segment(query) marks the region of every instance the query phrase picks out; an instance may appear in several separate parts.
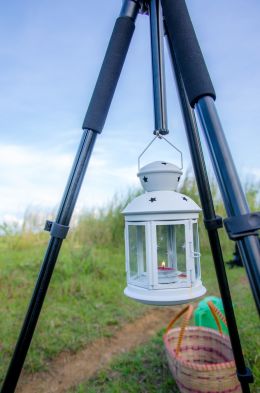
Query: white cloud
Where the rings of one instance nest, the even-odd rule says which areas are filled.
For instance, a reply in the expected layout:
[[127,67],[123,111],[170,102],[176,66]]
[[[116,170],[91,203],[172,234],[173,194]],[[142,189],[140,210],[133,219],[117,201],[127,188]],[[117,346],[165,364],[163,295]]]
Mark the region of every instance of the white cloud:
[[46,152],[41,151],[37,150],[33,150],[32,148],[20,146],[12,145],[0,145],[0,162],[1,170],[7,169],[8,171],[15,167],[26,168],[30,168],[33,166],[42,166],[42,164],[48,165],[51,154],[51,158],[52,164],[59,168],[66,168],[70,165],[72,157],[70,154],[60,154],[56,156],[54,151]]
[[260,180],[260,167],[247,167],[245,166],[242,171],[243,177],[248,177],[248,176],[252,179],[257,181]]
[[[74,158],[74,153],[68,153],[58,152],[55,148],[46,150],[38,148],[34,149],[28,147],[13,145],[6,145],[0,144],[0,221],[18,221],[22,219],[25,211],[28,207],[34,210],[52,210],[59,205],[62,194],[65,187]],[[136,173],[136,167],[126,166],[114,167],[105,154],[96,153],[92,155],[87,173],[87,179],[83,184],[76,210],[78,212],[81,208],[86,207],[100,206],[108,202],[119,188],[123,189],[129,186],[138,184]]]

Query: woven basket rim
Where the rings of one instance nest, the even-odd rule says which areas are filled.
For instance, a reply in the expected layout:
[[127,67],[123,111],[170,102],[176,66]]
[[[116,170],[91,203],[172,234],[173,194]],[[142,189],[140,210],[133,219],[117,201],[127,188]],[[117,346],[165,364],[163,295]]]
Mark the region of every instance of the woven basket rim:
[[[174,356],[174,360],[179,363],[185,366],[195,370],[206,371],[212,371],[233,368],[236,366],[234,360],[217,363],[203,364],[198,364],[187,361],[182,358],[181,354],[179,354],[178,357]],[[190,327],[186,327],[186,331],[195,331],[206,332],[216,336],[226,344],[232,349],[230,344],[229,337],[221,334],[216,330],[204,327],[199,327],[194,326]],[[167,351],[173,358],[174,351],[170,345],[170,340],[171,336],[179,332],[181,328],[177,327],[168,331],[168,332],[163,335],[163,340]],[[185,342],[185,335],[184,340]]]

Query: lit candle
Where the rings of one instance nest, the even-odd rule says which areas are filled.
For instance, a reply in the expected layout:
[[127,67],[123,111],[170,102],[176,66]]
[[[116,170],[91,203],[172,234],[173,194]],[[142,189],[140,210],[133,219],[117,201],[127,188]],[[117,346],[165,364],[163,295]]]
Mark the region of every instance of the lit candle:
[[164,261],[162,261],[161,265],[157,268],[161,271],[171,271],[175,269],[173,268],[164,266],[166,265]]
[[177,281],[178,280],[177,276],[178,274],[176,270],[172,267],[168,267],[164,266],[166,265],[164,261],[163,260],[161,264],[158,268],[158,280],[159,284],[169,284]]

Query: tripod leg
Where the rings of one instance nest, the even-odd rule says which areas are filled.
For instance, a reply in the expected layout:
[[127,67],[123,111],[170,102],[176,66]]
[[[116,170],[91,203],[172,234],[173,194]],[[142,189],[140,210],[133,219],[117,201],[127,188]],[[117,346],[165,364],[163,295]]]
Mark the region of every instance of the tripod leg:
[[[52,236],[50,239],[34,290],[23,324],[5,379],[2,386],[1,392],[4,393],[14,392],[27,354],[40,313],[48,287],[55,265],[62,243],[63,239]],[[56,223],[68,224],[73,210],[73,203],[74,205],[83,179],[84,173],[87,167],[95,141],[97,134],[92,131],[85,130],[83,134],[82,138],[74,163],[64,196],[60,211],[61,220]]]
[[[254,229],[250,233],[250,211],[237,174],[221,125],[214,106],[215,92],[208,73],[184,0],[161,0],[166,25],[170,40],[174,47],[177,63],[181,74],[190,105],[196,108],[206,137],[211,158],[227,213],[230,219],[239,217],[243,225],[246,221],[242,219],[247,219],[248,224],[238,243],[240,254],[247,273],[258,311],[260,314],[260,248],[256,230],[257,225],[251,227]],[[258,215],[258,225],[260,228],[259,219]]]
[[[229,217],[233,217],[245,215],[250,212],[232,157],[228,147],[227,142],[216,111],[214,103],[211,97],[203,97],[197,102],[196,107],[207,142],[216,175],[222,195],[227,213]],[[260,252],[259,239],[256,235],[247,236],[237,241],[238,246],[250,283],[257,307],[260,314]]]
[[83,126],[84,130],[80,144],[55,222],[51,225],[50,229],[51,237],[42,265],[25,319],[4,381],[1,389],[1,393],[10,393],[14,392],[32,339],[44,300],[58,256],[62,243],[69,228],[69,224],[92,152],[95,142],[97,134],[101,132],[107,115],[120,74],[134,30],[134,22],[138,13],[139,8],[139,4],[131,0],[125,0],[120,16],[116,22],[94,92],[87,112]]
[[[226,316],[228,328],[238,375],[244,375],[250,373],[245,364],[237,326],[228,282],[219,238],[217,225],[218,221],[215,211],[207,173],[202,149],[194,113],[190,106],[185,90],[181,75],[178,68],[173,48],[169,42],[168,42],[178,89],[185,127],[194,169],[195,175],[203,210],[205,224],[207,229],[213,258],[220,291]],[[248,382],[241,382],[243,392],[250,392]]]

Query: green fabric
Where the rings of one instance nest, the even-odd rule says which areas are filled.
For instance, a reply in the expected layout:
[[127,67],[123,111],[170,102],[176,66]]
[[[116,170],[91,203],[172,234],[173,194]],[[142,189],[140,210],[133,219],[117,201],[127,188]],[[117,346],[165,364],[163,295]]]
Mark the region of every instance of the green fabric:
[[[195,325],[198,326],[202,326],[218,330],[217,325],[213,316],[208,306],[207,302],[210,301],[220,310],[223,315],[225,315],[224,312],[222,301],[220,298],[214,296],[210,296],[205,298],[198,304],[198,306],[194,312],[195,320]],[[227,328],[222,321],[220,321],[223,332],[223,333],[228,335],[228,330]]]

